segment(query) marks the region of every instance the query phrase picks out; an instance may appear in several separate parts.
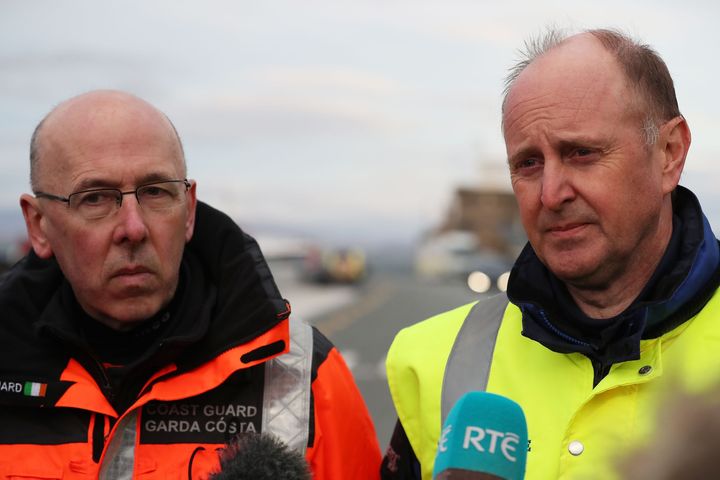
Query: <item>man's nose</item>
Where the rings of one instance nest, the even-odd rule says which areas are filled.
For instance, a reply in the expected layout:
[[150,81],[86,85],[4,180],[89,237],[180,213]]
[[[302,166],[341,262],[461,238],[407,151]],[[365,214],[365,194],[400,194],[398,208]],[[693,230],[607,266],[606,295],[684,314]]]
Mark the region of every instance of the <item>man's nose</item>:
[[136,243],[143,241],[148,236],[148,226],[141,207],[139,204],[135,195],[125,195],[117,213],[118,221],[114,234],[114,242],[121,243],[125,241]]
[[576,194],[573,182],[572,173],[567,165],[559,159],[546,159],[543,169],[541,189],[541,201],[544,206],[551,210],[558,210],[562,208],[565,203],[573,200]]

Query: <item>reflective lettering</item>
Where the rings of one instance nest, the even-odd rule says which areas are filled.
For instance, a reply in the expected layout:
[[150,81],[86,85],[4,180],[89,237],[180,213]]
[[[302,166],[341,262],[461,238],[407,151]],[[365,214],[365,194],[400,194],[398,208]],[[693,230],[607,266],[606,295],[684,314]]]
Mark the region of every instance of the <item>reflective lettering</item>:
[[256,428],[252,422],[236,422],[232,421],[229,423],[223,420],[217,421],[209,421],[205,423],[205,431],[209,432],[228,433],[232,435],[239,433],[257,433]]
[[235,405],[230,404],[226,405],[207,405],[203,406],[203,414],[208,417],[216,416],[247,417],[254,417],[257,413],[257,407],[249,405]]
[[172,415],[179,416],[183,416],[196,415],[199,406],[195,404],[168,404],[162,403],[152,404],[145,405],[144,410],[147,415],[155,415],[168,416]]
[[17,393],[21,393],[23,391],[23,387],[21,383],[17,382],[12,382],[0,381],[0,391]]
[[147,420],[144,425],[147,432],[169,432],[176,433],[201,432],[198,421],[177,420],[157,421],[151,420]]

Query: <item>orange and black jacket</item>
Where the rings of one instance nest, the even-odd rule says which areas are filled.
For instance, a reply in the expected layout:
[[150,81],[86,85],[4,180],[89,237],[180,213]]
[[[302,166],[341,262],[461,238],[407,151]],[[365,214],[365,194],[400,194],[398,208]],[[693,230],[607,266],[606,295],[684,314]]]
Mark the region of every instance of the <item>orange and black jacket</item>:
[[[288,351],[289,306],[279,293],[257,244],[225,215],[199,202],[194,239],[186,247],[178,290],[170,308],[151,321],[149,341],[139,337],[140,353],[115,366],[83,325],[88,325],[55,261],[42,260],[31,253],[0,278],[0,478],[97,478],[116,441],[115,434],[133,422],[135,434],[133,478],[205,478],[219,468],[218,451],[239,432],[260,432],[265,375],[264,363]],[[325,337],[313,328],[309,437],[305,455],[315,479],[377,479],[380,453],[374,428],[362,398],[340,354]]]

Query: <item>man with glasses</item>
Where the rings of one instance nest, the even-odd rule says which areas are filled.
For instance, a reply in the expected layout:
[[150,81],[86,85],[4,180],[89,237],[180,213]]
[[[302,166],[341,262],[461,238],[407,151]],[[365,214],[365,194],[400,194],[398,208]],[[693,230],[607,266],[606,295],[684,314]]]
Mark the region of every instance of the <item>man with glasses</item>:
[[196,199],[196,182],[187,179],[182,143],[168,118],[145,101],[120,91],[93,91],[63,102],[45,117],[31,137],[31,194],[22,195],[20,201],[33,251],[0,279],[0,476],[50,478],[178,478],[204,478],[219,467],[218,452],[240,434],[270,433],[304,455],[315,478],[374,478],[380,458],[375,432],[362,399],[338,351],[317,330],[290,318],[290,306],[280,295],[256,243],[223,214]]

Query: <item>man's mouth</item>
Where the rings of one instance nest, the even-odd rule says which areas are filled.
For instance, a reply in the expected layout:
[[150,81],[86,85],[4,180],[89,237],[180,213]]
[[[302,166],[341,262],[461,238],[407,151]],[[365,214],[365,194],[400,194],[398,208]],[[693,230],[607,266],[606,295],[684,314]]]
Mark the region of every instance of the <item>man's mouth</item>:
[[114,277],[129,276],[152,273],[152,271],[146,267],[142,266],[133,266],[129,267],[125,267],[116,271],[113,275]]
[[577,223],[571,223],[555,225],[551,226],[547,231],[553,232],[557,232],[561,233],[564,232],[569,232],[585,226],[588,224],[579,222]]

